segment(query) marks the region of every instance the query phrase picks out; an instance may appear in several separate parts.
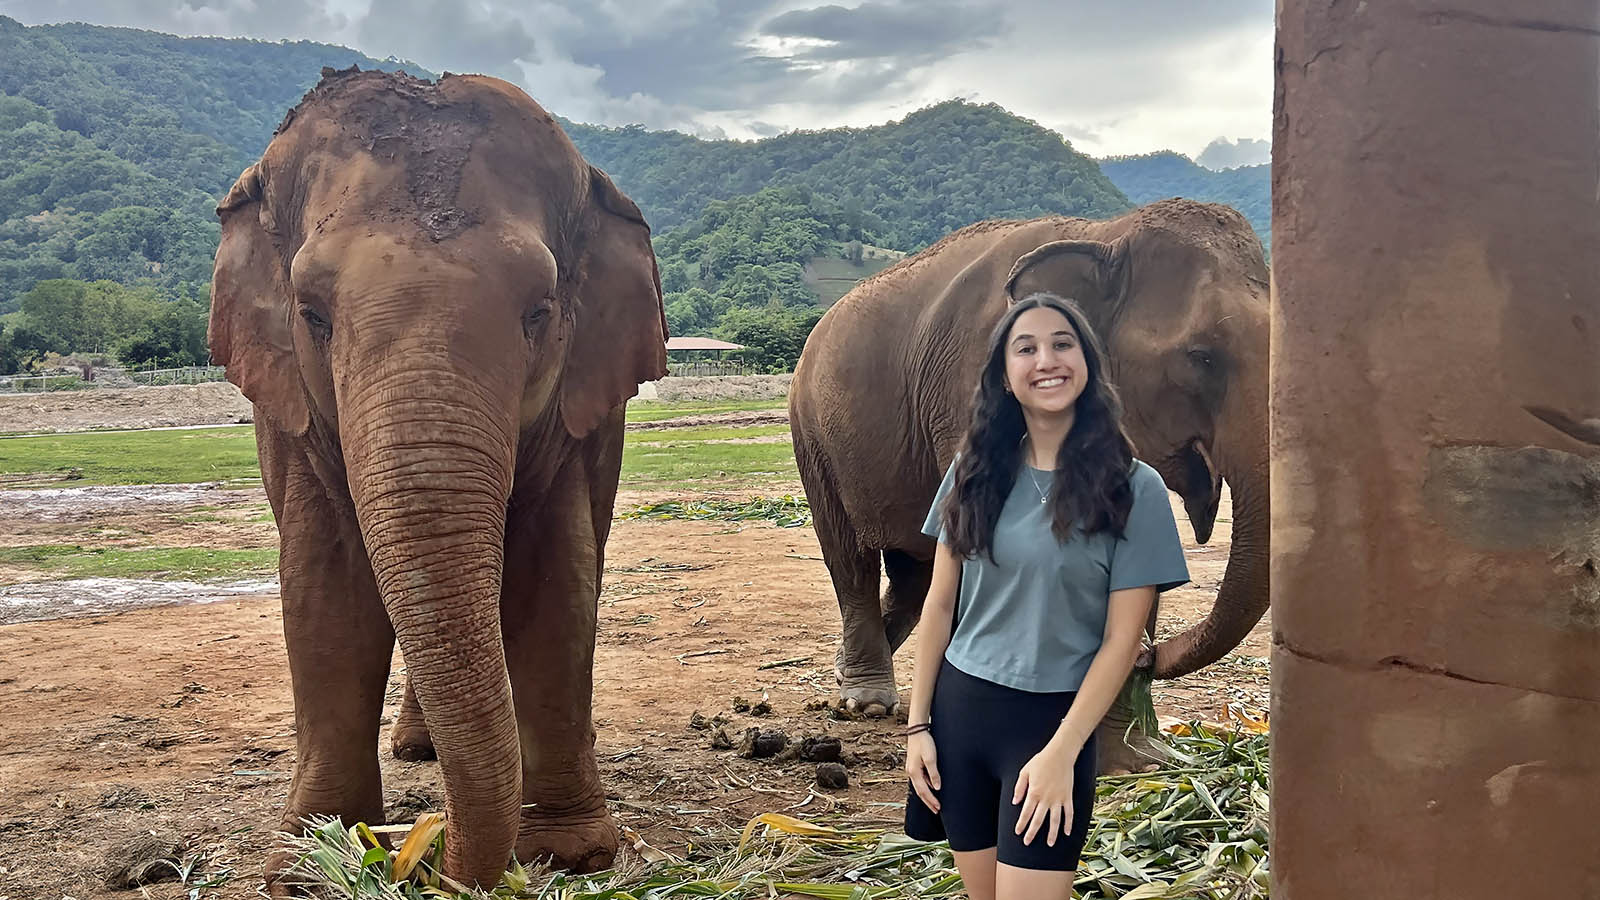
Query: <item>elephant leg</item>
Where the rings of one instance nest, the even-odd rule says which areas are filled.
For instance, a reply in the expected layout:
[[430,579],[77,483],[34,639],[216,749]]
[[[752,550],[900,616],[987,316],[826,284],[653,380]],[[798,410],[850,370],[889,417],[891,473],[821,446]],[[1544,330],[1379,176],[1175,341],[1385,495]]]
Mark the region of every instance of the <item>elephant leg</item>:
[[[257,428],[264,483],[278,521],[280,536],[280,577],[284,632],[294,700],[296,755],[293,777],[278,828],[298,834],[304,817],[315,815],[339,816],[348,826],[360,820],[373,825],[385,822],[377,746],[377,734],[395,636],[381,602],[360,535],[313,474],[308,460],[298,447],[266,425]],[[275,895],[285,896],[288,888],[278,879],[295,857],[279,851],[267,859],[267,881]]]
[[523,815],[514,851],[521,862],[548,861],[560,869],[587,873],[611,866],[618,848],[618,831],[609,814],[596,763],[592,720],[593,669],[601,559],[584,466],[576,459],[555,478],[551,494],[540,502],[536,520],[513,520],[508,527],[502,609],[502,624],[522,751]]
[[822,549],[840,608],[842,625],[841,643],[836,655],[836,675],[840,688],[840,699],[846,708],[873,717],[887,716],[898,706],[899,700],[894,676],[892,655],[878,593],[880,573],[880,552],[848,545],[842,540],[822,540]]
[[434,760],[438,758],[408,673],[401,704],[391,735],[391,749],[395,758],[411,762]]
[[919,621],[932,578],[933,562],[916,558],[905,551],[888,550],[883,553],[884,566],[889,583],[882,602],[882,613],[885,632],[891,653],[899,649]]

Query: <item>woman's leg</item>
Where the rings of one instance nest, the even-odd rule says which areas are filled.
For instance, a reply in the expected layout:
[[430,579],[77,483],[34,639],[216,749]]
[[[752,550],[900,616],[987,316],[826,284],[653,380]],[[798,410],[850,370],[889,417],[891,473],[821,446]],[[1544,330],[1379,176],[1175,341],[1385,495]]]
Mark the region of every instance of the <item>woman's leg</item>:
[[[1071,900],[1075,872],[1021,868],[1000,863],[995,863],[993,892],[987,895],[995,900]],[[979,895],[973,894],[975,900]]]
[[992,847],[985,850],[952,853],[969,900],[996,900],[997,880],[997,849]]

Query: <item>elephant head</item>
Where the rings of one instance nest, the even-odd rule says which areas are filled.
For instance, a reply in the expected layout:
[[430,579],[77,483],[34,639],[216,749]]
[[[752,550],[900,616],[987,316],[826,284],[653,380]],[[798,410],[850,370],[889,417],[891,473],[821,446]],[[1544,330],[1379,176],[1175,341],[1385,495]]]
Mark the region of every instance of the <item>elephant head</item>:
[[218,207],[223,230],[215,265],[209,337],[214,359],[257,408],[259,426],[276,428],[305,444],[322,481],[347,498],[439,756],[447,795],[446,871],[461,881],[496,884],[511,853],[520,814],[520,751],[498,618],[506,512],[520,447],[557,446],[590,433],[645,382],[665,375],[665,319],[648,227],[635,204],[583,158],[550,116],[515,86],[493,78],[448,75],[435,84],[385,72],[325,72],[323,80],[286,118],[260,160],[245,171]]
[[1269,603],[1268,362],[1268,272],[1261,248],[1245,219],[1228,207],[1174,200],[1152,204],[1116,221],[1106,240],[1057,240],[1036,247],[1016,260],[1004,288],[1011,301],[1041,289],[1078,299],[1106,344],[1113,378],[1128,410],[1125,424],[1140,457],[1152,465],[1182,499],[1198,541],[1207,542],[1213,529],[1224,479],[1231,489],[1234,512],[1231,552],[1223,584],[1208,618],[1156,647],[1155,677],[1173,678],[1206,666],[1237,646],[1264,613]]

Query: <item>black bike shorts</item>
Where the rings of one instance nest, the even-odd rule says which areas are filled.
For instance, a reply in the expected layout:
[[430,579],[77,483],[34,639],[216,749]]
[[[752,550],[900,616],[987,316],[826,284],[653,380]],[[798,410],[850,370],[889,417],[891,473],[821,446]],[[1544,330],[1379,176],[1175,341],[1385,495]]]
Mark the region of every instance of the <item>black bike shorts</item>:
[[974,677],[943,661],[935,688],[930,718],[942,788],[935,792],[942,809],[935,815],[911,787],[907,794],[905,832],[915,840],[936,841],[947,838],[952,851],[966,852],[997,848],[997,861],[1014,867],[1039,870],[1075,871],[1093,815],[1096,768],[1096,743],[1092,734],[1074,764],[1073,813],[1070,833],[1064,840],[1059,834],[1053,847],[1047,843],[1044,824],[1028,846],[1014,829],[1023,806],[1011,802],[1019,770],[1052,739],[1077,692],[1039,693],[1019,690]]

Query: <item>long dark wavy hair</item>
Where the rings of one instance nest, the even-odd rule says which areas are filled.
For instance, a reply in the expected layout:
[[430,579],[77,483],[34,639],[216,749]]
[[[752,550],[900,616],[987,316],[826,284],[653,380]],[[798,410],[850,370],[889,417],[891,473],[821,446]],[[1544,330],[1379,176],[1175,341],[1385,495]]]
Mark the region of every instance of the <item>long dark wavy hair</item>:
[[1134,446],[1122,427],[1120,397],[1105,373],[1105,355],[1099,339],[1076,302],[1048,292],[1036,292],[1014,303],[992,330],[986,361],[975,394],[972,418],[956,466],[953,484],[941,513],[950,546],[958,555],[968,559],[984,553],[993,561],[993,536],[1001,511],[1021,472],[1026,425],[1019,401],[1005,389],[1006,345],[1014,324],[1025,311],[1044,307],[1063,314],[1077,333],[1087,367],[1087,381],[1075,404],[1074,422],[1057,455],[1056,476],[1051,492],[1053,533],[1064,542],[1076,527],[1086,535],[1106,531],[1121,539],[1132,503],[1131,474]]

